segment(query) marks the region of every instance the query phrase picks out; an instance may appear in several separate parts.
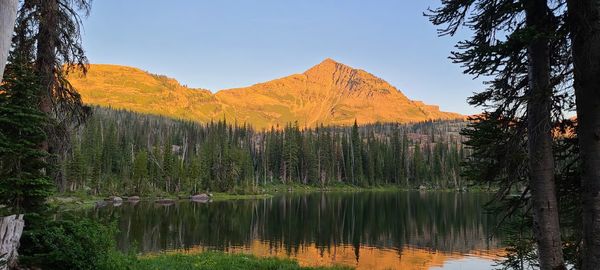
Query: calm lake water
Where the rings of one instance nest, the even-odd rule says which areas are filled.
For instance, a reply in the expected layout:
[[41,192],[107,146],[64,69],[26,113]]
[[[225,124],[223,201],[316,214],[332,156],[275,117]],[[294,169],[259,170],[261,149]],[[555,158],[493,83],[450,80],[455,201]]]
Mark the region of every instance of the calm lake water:
[[479,193],[428,192],[360,192],[356,193],[330,193],[284,194],[266,199],[225,201],[206,203],[197,203],[184,201],[168,206],[143,201],[135,204],[125,202],[120,206],[101,207],[85,213],[98,218],[116,218],[120,232],[118,236],[118,247],[125,251],[133,248],[142,253],[173,252],[191,253],[212,250],[250,253],[259,256],[291,257],[298,260],[302,265],[313,266],[340,264],[352,266],[362,269],[493,269],[494,261],[501,252],[501,236],[493,234],[495,218],[484,213],[483,206],[490,198],[489,194]]

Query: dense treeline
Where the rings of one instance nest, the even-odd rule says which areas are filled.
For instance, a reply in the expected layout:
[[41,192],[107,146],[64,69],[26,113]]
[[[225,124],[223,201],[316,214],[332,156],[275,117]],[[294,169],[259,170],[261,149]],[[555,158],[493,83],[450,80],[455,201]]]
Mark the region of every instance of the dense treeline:
[[61,188],[69,191],[88,189],[93,193],[116,193],[143,194],[159,192],[183,192],[251,190],[261,185],[279,183],[324,186],[341,183],[362,186],[387,185],[399,185],[405,187],[417,187],[422,185],[439,188],[463,187],[460,177],[460,161],[466,154],[458,132],[465,123],[458,121],[428,122],[408,125],[390,124],[377,124],[359,127],[321,127],[313,129],[302,128],[294,124],[257,133],[250,127],[221,121],[202,124],[108,109],[96,108],[87,123],[74,132],[72,153],[63,167],[66,186]]

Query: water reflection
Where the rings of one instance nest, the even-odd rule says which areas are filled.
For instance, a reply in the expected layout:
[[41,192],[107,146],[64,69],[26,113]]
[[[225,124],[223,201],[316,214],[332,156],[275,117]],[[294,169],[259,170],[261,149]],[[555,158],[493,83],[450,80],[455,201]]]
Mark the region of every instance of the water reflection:
[[92,210],[87,214],[99,217],[117,217],[120,232],[118,238],[119,249],[126,250],[135,247],[137,251],[144,253],[165,251],[196,252],[207,250],[222,250],[230,252],[246,252],[262,256],[294,257],[304,265],[321,265],[342,264],[355,266],[361,269],[425,269],[444,266],[446,262],[467,258],[489,258],[497,254],[500,247],[499,236],[490,237],[495,223],[494,217],[484,214],[482,207],[490,196],[482,193],[420,192],[363,192],[359,193],[331,193],[287,194],[267,199],[213,202],[208,204],[182,202],[168,206],[163,206],[148,202],[141,202],[134,205],[126,203],[119,207],[108,207]]
[[[283,249],[255,239],[249,246],[231,247],[224,251],[232,253],[246,253],[264,257],[269,256],[284,258],[294,257],[303,266],[325,266],[344,265],[354,267],[358,269],[451,269],[491,269],[495,260],[503,251],[502,249],[482,250],[474,251],[468,254],[452,253],[446,253],[412,247],[405,247],[401,250],[361,246],[358,252],[359,258],[354,246],[333,246],[325,249],[319,248],[314,245],[300,247],[295,253],[289,253]],[[192,254],[210,250],[212,248],[201,246],[188,249],[166,251],[168,252],[187,253]]]

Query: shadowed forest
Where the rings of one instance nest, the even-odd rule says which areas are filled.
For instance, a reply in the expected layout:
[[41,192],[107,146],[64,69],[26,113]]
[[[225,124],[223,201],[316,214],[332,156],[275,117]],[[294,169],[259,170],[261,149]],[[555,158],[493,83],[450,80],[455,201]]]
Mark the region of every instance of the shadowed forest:
[[207,191],[230,192],[235,190],[241,192],[257,192],[260,185],[273,184],[301,184],[325,187],[334,184],[345,184],[365,187],[387,185],[409,188],[424,186],[434,188],[457,188],[468,185],[460,177],[460,162],[467,155],[459,131],[467,125],[461,121],[436,121],[412,124],[377,124],[358,127],[338,127],[302,128],[294,124],[261,132],[254,131],[251,127],[234,125],[221,121],[204,124],[99,108],[95,108],[92,116],[85,125],[76,130],[73,136],[73,148],[64,163],[62,176],[58,185],[64,191],[75,191],[87,188],[94,194],[128,194],[132,195],[185,192],[191,194]]

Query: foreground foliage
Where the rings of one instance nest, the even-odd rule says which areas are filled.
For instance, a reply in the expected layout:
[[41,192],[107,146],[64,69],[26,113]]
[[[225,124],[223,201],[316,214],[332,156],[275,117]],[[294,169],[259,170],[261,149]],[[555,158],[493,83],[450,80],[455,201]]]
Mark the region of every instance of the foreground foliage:
[[133,255],[125,255],[116,250],[114,235],[115,231],[113,226],[107,226],[93,220],[77,217],[67,217],[61,220],[53,221],[41,216],[33,214],[28,216],[26,220],[29,228],[25,232],[21,240],[19,263],[21,266],[36,267],[44,269],[126,269],[127,265],[137,262]]

